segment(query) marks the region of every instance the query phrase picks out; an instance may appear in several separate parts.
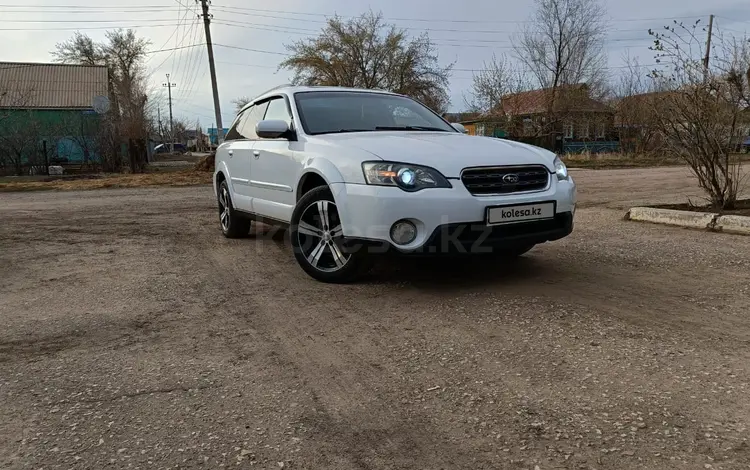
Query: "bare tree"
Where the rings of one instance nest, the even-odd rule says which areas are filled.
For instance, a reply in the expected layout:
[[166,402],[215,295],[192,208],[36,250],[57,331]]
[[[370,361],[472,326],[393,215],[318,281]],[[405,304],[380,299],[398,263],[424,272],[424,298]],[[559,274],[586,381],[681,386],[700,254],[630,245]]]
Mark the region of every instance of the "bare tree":
[[618,128],[621,150],[631,153],[642,154],[657,150],[658,134],[654,112],[655,100],[659,97],[653,93],[658,91],[655,80],[650,75],[650,70],[640,64],[639,59],[626,55],[623,59],[626,65],[622,69],[614,85],[614,106],[617,111]]
[[236,111],[238,113],[241,111],[244,106],[248,104],[251,100],[252,99],[246,96],[244,96],[236,99],[231,102],[235,105]]
[[35,91],[33,88],[19,85],[13,86],[5,84],[0,92],[0,164],[10,167],[14,174],[21,176],[24,172],[24,166],[38,164],[38,145],[41,139],[42,127],[33,110],[25,109],[32,102]]
[[106,65],[106,54],[103,49],[103,45],[95,42],[88,36],[79,32],[75,32],[73,37],[56,45],[56,50],[52,52],[54,60],[61,63],[72,63],[84,65]]
[[473,74],[472,88],[470,92],[471,100],[466,102],[469,109],[486,114],[504,114],[502,105],[502,98],[507,95],[521,92],[528,89],[528,84],[525,76],[504,54],[499,58],[494,55],[489,62],[483,62],[482,69]]
[[659,131],[663,134],[667,148],[686,162],[694,173],[713,206],[718,209],[733,209],[743,182],[740,159],[733,155],[744,132],[742,122],[750,102],[750,51],[747,38],[725,38],[720,35],[712,38],[711,67],[705,67],[703,61],[703,38],[705,33],[698,22],[687,26],[676,21],[661,32],[648,31],[654,38],[653,49],[656,53],[656,60],[664,66],[652,72],[652,76],[668,91],[661,92],[654,111]]
[[606,69],[607,59],[604,51],[605,25],[605,10],[598,0],[535,0],[536,10],[518,38],[514,42],[514,47],[517,58],[524,64],[535,78],[539,87],[552,90],[552,98],[548,106],[552,110],[555,104],[555,91],[561,86],[586,82],[594,95],[605,93],[607,80]]
[[4,120],[2,129],[0,129],[0,153],[4,155],[4,159],[13,170],[16,175],[23,175],[25,164],[32,166],[39,164],[38,149],[41,133],[41,125],[30,110],[15,110],[11,116]]
[[338,17],[330,18],[318,37],[298,41],[286,46],[292,55],[279,66],[294,71],[294,84],[345,86],[387,90],[408,95],[423,102],[437,112],[444,112],[449,104],[448,87],[452,64],[445,67],[440,66],[436,48],[426,34],[409,39],[406,31],[385,23],[381,14],[369,12],[347,22]]

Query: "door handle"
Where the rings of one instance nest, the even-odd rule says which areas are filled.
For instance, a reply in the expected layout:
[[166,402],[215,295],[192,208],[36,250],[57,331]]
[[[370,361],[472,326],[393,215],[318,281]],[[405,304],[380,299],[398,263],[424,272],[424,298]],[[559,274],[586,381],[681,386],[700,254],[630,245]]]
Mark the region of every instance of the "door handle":
[[256,160],[257,159],[258,159],[260,155],[260,152],[256,150],[255,151],[254,149],[253,154]]

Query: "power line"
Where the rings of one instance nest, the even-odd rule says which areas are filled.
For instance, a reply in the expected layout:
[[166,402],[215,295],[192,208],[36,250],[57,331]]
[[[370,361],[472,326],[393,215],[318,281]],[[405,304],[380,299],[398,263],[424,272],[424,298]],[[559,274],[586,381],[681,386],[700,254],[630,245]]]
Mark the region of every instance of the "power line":
[[[186,82],[187,86],[182,88],[178,94],[178,98],[182,98],[185,93],[190,89],[189,87],[194,78],[189,78],[198,74],[197,67],[194,68],[195,63],[195,55],[191,49],[188,53],[188,58],[186,66],[184,72],[188,78],[185,82]],[[195,27],[195,23],[193,26],[193,34],[191,40],[191,44],[194,44],[198,42],[198,34],[201,28]],[[203,57],[201,53],[199,59]],[[199,20],[197,20],[196,23],[197,24]]]
[[[177,25],[171,34],[160,48],[161,49],[165,48],[178,31],[179,30],[179,26],[185,22],[190,11],[186,10],[182,18],[179,18],[179,9],[178,11],[178,21]],[[155,71],[159,69],[174,53],[169,54],[154,70]],[[145,62],[147,63],[152,59],[150,58]]]
[[162,27],[175,26],[175,23],[166,23],[164,24],[140,25],[116,25],[96,27],[54,27],[32,28],[0,28],[0,31],[78,31],[101,30],[110,30],[114,28],[127,29],[135,29],[133,30],[148,28]]
[[268,51],[256,49],[248,48],[237,46],[226,45],[222,44],[214,43],[214,46],[222,47],[232,49],[241,50],[259,53],[269,54],[276,55],[289,56],[290,54],[280,52]]
[[[433,23],[456,23],[479,24],[509,24],[530,23],[530,20],[473,20],[449,19],[400,18],[384,17],[384,21],[407,21]],[[329,18],[336,16],[343,19],[348,19],[357,18],[357,16],[337,15],[335,12],[331,14],[327,13],[320,13],[279,10],[226,6],[218,5],[214,9],[221,9],[241,11],[295,15],[320,17]],[[685,16],[673,17],[668,17],[634,18],[618,19],[620,20],[611,19],[610,22],[629,22],[650,21],[680,19],[696,18],[696,16]],[[299,18],[283,18],[301,21],[306,21]],[[324,21],[313,21],[316,22],[326,22]]]
[[275,69],[278,67],[264,65],[252,64],[247,64],[232,62],[220,61],[216,61],[216,63],[241,66],[263,68]]
[[83,15],[111,14],[120,13],[156,13],[168,11],[178,11],[174,8],[167,9],[143,9],[121,10],[64,10],[66,9],[58,10],[46,10],[42,11],[36,10],[18,10],[20,9],[4,10],[0,9],[3,13],[10,14],[26,13],[47,14],[55,13],[59,14],[74,15],[82,14]]
[[[445,47],[459,47],[482,48],[510,50],[514,49],[511,45],[499,46],[489,45],[492,44],[513,44],[508,40],[488,40],[465,38],[429,38],[433,45]],[[230,24],[220,21],[215,21],[214,23],[226,26],[230,26],[256,30],[260,30],[290,34],[297,34],[305,36],[310,36],[311,34],[305,33],[301,33],[294,31],[285,31],[268,28],[253,27],[236,24]],[[638,41],[638,38],[613,38],[604,42],[611,42]],[[651,39],[644,37],[641,41],[651,42]],[[629,45],[643,45],[645,44],[632,42]],[[471,44],[477,42],[486,43],[484,44]]]
[[[195,67],[191,68],[193,69],[188,68],[188,77],[187,85],[183,87],[180,99],[184,100],[191,97],[195,92],[195,86],[202,81],[205,76],[207,69],[203,67],[204,54],[199,54],[198,61]],[[202,77],[198,80],[201,70],[203,71]]]
[[145,54],[150,54],[162,52],[173,51],[183,49],[191,48],[205,45],[205,43],[201,44],[197,44],[193,45],[183,46],[172,48],[164,49],[149,51],[145,52]]
[[170,21],[171,20],[159,19],[141,19],[132,18],[125,20],[22,20],[14,19],[9,21],[16,23],[77,23],[81,24],[92,23],[119,23],[123,21],[133,21],[147,23]]
[[[184,77],[189,61],[192,60],[193,55],[191,53],[192,51],[185,49],[181,49],[178,53],[176,64],[173,60],[172,69],[176,76],[178,76],[184,81]],[[191,22],[188,28],[183,27],[183,36],[179,43],[175,44],[184,45],[191,34],[194,36],[195,27],[197,22]],[[186,44],[193,46],[196,44],[192,39]]]
[[[285,34],[295,34],[305,36],[310,36],[315,34],[319,34],[321,30],[280,27],[285,29],[278,29],[272,25],[234,21],[228,20],[215,21],[216,24],[264,31],[277,32]],[[443,41],[462,43],[508,44],[513,42],[507,39],[450,38],[432,37],[430,39],[435,45],[445,45],[438,42]],[[605,42],[617,42],[645,40],[652,41],[644,35],[644,38],[629,37],[611,38],[605,39]],[[636,29],[634,30],[620,30],[617,32],[625,32],[629,31],[646,33],[646,29]],[[465,33],[475,33],[478,31],[471,31],[465,30],[461,31],[455,30],[445,30],[448,31],[455,31]]]
[[103,10],[122,9],[122,8],[129,9],[145,8],[162,9],[174,8],[173,4],[136,5],[129,6],[125,5],[115,6],[80,5],[67,5],[63,4],[49,5],[22,5],[15,3],[17,4],[0,4],[0,8],[32,8],[45,9],[54,8],[77,9],[99,9]]

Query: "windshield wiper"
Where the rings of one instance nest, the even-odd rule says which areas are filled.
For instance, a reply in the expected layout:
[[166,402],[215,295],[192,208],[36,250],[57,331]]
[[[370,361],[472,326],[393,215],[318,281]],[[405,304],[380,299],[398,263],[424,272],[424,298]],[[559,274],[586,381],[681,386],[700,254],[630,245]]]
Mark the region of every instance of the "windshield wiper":
[[409,131],[413,130],[424,131],[435,131],[448,132],[444,129],[435,127],[425,126],[378,126],[374,129],[379,130],[391,130],[398,131],[402,130]]
[[314,133],[315,134],[328,134],[343,133],[364,132],[371,132],[375,130],[376,129],[369,128],[371,129],[348,129],[344,128],[344,129],[333,130]]

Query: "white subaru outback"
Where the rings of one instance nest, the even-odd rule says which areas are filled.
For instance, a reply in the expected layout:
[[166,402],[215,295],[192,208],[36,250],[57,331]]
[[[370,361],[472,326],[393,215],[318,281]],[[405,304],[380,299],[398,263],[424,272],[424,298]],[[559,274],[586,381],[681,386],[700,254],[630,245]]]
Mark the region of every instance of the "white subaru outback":
[[293,252],[301,268],[315,279],[327,282],[348,282],[366,270],[373,254],[386,251],[432,255],[450,253],[519,256],[537,244],[562,238],[572,232],[576,200],[576,187],[564,164],[553,152],[509,140],[465,135],[462,125],[452,125],[419,102],[405,96],[381,91],[327,87],[283,87],[268,91],[242,108],[216,152],[214,182],[222,232],[227,237],[247,237],[253,220],[288,226]]

